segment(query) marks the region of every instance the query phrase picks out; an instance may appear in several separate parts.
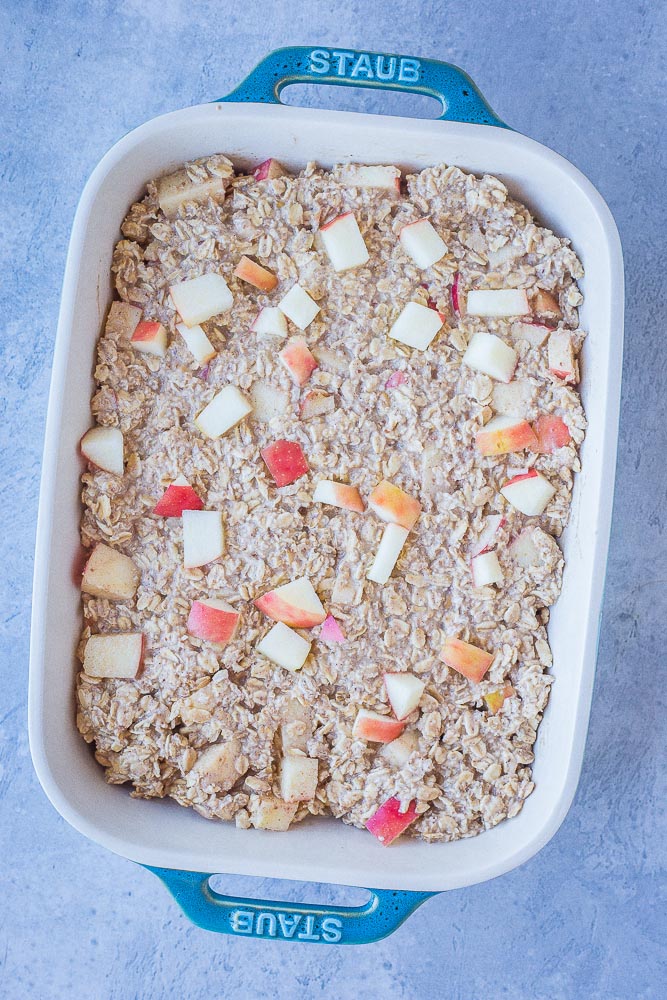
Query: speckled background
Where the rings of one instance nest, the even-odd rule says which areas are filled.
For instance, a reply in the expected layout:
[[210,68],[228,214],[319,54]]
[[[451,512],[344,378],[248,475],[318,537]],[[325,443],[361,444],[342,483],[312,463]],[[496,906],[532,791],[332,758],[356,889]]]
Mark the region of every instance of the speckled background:
[[[2,199],[0,460],[4,519],[0,540],[2,684],[0,698],[0,994],[8,1000],[114,1000],[186,998],[441,998],[469,1000],[652,999],[665,996],[666,923],[665,636],[665,424],[665,103],[667,9],[664,4],[582,0],[536,3],[353,0],[227,4],[189,0],[99,0],[47,3],[1,0],[0,190]],[[551,843],[529,864],[497,881],[433,898],[387,941],[360,949],[219,938],[190,926],[152,875],[84,840],[58,817],[38,786],[30,760],[25,726],[31,573],[41,451],[54,332],[68,237],[79,192],[97,160],[123,133],[157,114],[223,95],[271,48],[288,44],[344,45],[448,59],[467,69],[502,119],[569,157],[600,189],[618,221],[626,257],[628,290],[623,402],[614,526],[591,727],[582,779],[572,811]],[[419,101],[339,90],[317,96],[329,106],[419,115]],[[343,900],[346,892],[298,887],[295,898]],[[277,886],[233,879],[231,889],[271,896]]]

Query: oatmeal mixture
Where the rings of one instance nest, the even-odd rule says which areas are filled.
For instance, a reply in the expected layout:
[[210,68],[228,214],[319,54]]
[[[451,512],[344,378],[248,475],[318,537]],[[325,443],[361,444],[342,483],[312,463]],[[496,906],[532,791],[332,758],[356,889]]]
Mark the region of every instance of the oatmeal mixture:
[[253,174],[236,174],[229,159],[218,154],[148,185],[146,198],[130,207],[113,258],[116,300],[98,345],[92,411],[97,426],[84,437],[82,542],[93,553],[84,573],[77,725],[112,784],[128,783],[137,797],[169,797],[207,817],[278,831],[321,813],[370,830],[385,845],[401,832],[432,842],[471,836],[517,814],[532,789],[533,746],[553,679],[546,626],[561,585],[563,558],[556,540],[565,526],[586,422],[576,387],[583,332],[577,325],[582,267],[567,241],[540,226],[499,180],[441,164],[400,179],[396,167],[308,166],[295,177],[270,160]]

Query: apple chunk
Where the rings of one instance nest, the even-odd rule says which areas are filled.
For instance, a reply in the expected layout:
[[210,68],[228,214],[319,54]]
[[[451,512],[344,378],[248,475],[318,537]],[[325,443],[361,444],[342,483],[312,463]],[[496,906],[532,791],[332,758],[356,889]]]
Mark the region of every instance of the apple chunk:
[[89,595],[113,600],[129,600],[135,595],[140,579],[139,571],[131,558],[103,543],[96,543],[84,567],[81,584],[81,590]]
[[187,623],[187,631],[192,635],[220,646],[226,646],[235,635],[240,619],[240,613],[224,601],[216,599],[194,601],[190,611]]
[[534,430],[537,440],[537,446],[536,450],[540,453],[550,453],[569,444],[571,437],[569,429],[563,420],[555,414],[543,414],[534,422]]
[[418,733],[414,730],[407,730],[394,740],[378,749],[377,756],[386,761],[392,766],[400,768],[405,765],[413,752],[418,748]]
[[338,173],[339,180],[344,186],[366,189],[380,189],[385,190],[391,195],[395,197],[400,194],[400,170],[393,166],[348,164],[340,167]]
[[383,846],[388,846],[400,836],[418,817],[414,801],[403,811],[399,800],[391,796],[370,818],[366,824],[366,829],[374,835]]
[[224,532],[222,514],[218,511],[190,510],[182,510],[184,557],[184,568],[189,569],[203,566],[219,558],[224,553]]
[[360,709],[355,720],[352,733],[353,737],[371,742],[389,743],[400,735],[404,728],[404,723],[389,716],[364,709]]
[[493,334],[478,332],[473,335],[462,359],[463,364],[490,377],[506,383],[510,382],[514,374],[518,360],[517,352]]
[[281,798],[286,802],[308,801],[314,799],[317,789],[319,760],[296,753],[290,753],[283,757],[280,769],[280,790]]
[[394,523],[388,523],[385,528],[372,565],[367,573],[367,580],[383,585],[387,583],[401,552],[409,533],[408,529]]
[[474,556],[471,562],[471,569],[474,588],[479,588],[494,584],[500,584],[503,580],[502,570],[496,552],[491,551],[482,553]]
[[308,392],[300,404],[299,415],[302,420],[310,419],[314,417],[334,412],[335,406],[335,400],[333,396],[326,393],[313,390]]
[[409,530],[414,526],[421,512],[421,505],[418,500],[390,482],[383,480],[373,490],[368,499],[368,506],[383,520],[397,524]]
[[253,172],[253,177],[255,181],[272,180],[287,175],[287,171],[279,161],[273,158],[270,158],[260,163]]
[[185,342],[188,349],[199,364],[205,365],[216,355],[216,351],[207,335],[200,325],[189,327],[182,323],[175,327]]
[[494,659],[493,655],[472,644],[459,639],[447,637],[439,655],[440,659],[448,666],[474,682],[479,683],[486,673]]
[[345,642],[346,637],[341,627],[335,618],[329,614],[324,621],[320,633],[320,640],[329,643],[340,644]]
[[320,229],[320,237],[325,250],[336,272],[342,272],[364,265],[369,259],[369,254],[355,216],[352,212],[347,212],[335,218]]
[[[159,178],[156,183],[159,204],[161,209],[168,218],[172,219],[176,217],[181,206],[186,202],[204,203],[210,198],[216,200],[223,201],[230,177],[221,176],[209,176],[207,171],[203,171],[203,178],[193,179],[186,169],[181,169],[173,173]],[[232,173],[230,164],[230,174]]]
[[312,644],[282,622],[277,622],[257,645],[257,651],[270,660],[280,666],[293,672],[298,671],[304,664],[309,654]]
[[528,315],[531,311],[525,289],[486,289],[470,291],[467,296],[466,311],[468,315],[486,317],[508,317]]
[[212,439],[216,439],[234,427],[252,411],[252,406],[236,386],[228,385],[221,389],[195,419],[195,425],[206,436]]
[[118,475],[123,475],[124,469],[124,459],[123,455],[124,443],[123,435],[119,428],[112,427],[93,427],[84,435],[80,443],[81,452],[88,461],[101,470]]
[[134,331],[141,320],[142,313],[140,308],[124,301],[114,301],[111,304],[106,322],[105,329],[105,334],[115,334],[128,341],[130,340]]
[[286,318],[284,313],[278,307],[263,307],[253,323],[251,329],[255,332],[259,334],[278,337],[282,339],[287,336],[288,331]]
[[516,476],[505,483],[500,492],[511,505],[521,512],[528,516],[536,516],[542,514],[555,493],[555,489],[548,480],[533,469],[528,472]]
[[286,412],[289,402],[288,393],[281,389],[277,388],[268,381],[255,381],[250,390],[250,397],[253,413],[253,418],[263,423],[267,423]]
[[524,419],[507,416],[497,416],[489,421],[476,435],[475,442],[478,450],[484,457],[495,456],[527,449],[536,451],[538,443],[536,436],[528,422]]
[[516,693],[513,687],[509,684],[505,684],[502,690],[495,690],[484,695],[483,697],[487,704],[488,709],[491,714],[497,714],[500,710],[506,700],[514,696]]
[[443,318],[440,313],[433,309],[415,302],[408,302],[389,330],[389,337],[412,348],[426,351],[443,324]]
[[326,613],[314,588],[306,576],[297,579],[268,592],[254,601],[255,606],[266,615],[274,620],[298,628],[310,628],[323,623],[326,617]]
[[301,446],[298,442],[292,442],[281,439],[261,450],[261,455],[267,467],[275,482],[277,487],[283,487],[291,484],[309,472],[309,468]]
[[233,304],[233,296],[227,284],[221,275],[216,273],[209,273],[193,279],[171,285],[169,289],[172,301],[183,323],[188,327],[192,327],[202,323],[217,315],[227,312]]
[[413,674],[406,672],[395,673],[390,672],[384,674],[384,682],[388,699],[395,716],[399,720],[403,720],[417,708],[426,684]]
[[244,254],[240,259],[234,271],[235,276],[261,290],[267,292],[274,290],[278,283],[278,279],[274,274],[246,256]]
[[87,641],[84,652],[83,670],[88,676],[100,678],[134,679],[139,673],[143,659],[144,639],[142,633],[119,633],[117,634],[102,634],[92,635]]
[[142,321],[137,326],[131,338],[130,342],[135,350],[144,353],[160,357],[165,357],[167,350],[167,335],[164,326],[158,322]]
[[318,367],[316,360],[310,351],[303,337],[293,337],[279,353],[278,357],[281,363],[286,369],[295,383],[301,387],[305,384],[314,370]]
[[476,556],[489,551],[496,542],[498,533],[505,523],[505,518],[501,515],[489,515],[486,519],[485,525],[476,544],[473,555]]
[[283,832],[287,831],[298,809],[298,803],[286,803],[272,796],[263,796],[257,800],[251,799],[248,809],[252,824],[257,829],[278,832]]
[[202,510],[204,505],[197,493],[183,476],[179,476],[167,489],[154,508],[153,513],[159,516],[168,517],[180,517],[184,510]]
[[357,487],[323,479],[317,485],[313,495],[313,501],[334,506],[340,508],[362,513],[365,508]]
[[573,345],[571,336],[567,331],[557,330],[550,335],[548,345],[548,366],[550,373],[562,381],[572,383],[576,382],[577,376]]
[[302,286],[295,284],[278,304],[279,308],[289,320],[293,322],[299,329],[304,330],[314,319],[320,311],[320,307],[316,303]]
[[401,246],[419,268],[426,269],[441,259],[447,251],[446,245],[428,218],[423,218],[403,227],[400,232],[399,239]]

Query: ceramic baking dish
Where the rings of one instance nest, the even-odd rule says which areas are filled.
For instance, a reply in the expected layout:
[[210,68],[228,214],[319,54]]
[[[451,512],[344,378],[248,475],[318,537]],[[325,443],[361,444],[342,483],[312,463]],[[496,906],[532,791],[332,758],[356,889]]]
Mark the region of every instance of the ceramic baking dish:
[[[30,739],[34,764],[44,790],[60,814],[79,831],[118,854],[156,870],[193,920],[214,931],[297,940],[348,943],[374,940],[391,931],[423,900],[436,891],[467,886],[502,874],[531,858],[554,834],[572,802],[581,766],[590,707],[612,503],[619,406],[623,326],[623,277],[621,247],[613,219],[601,196],[581,173],[556,153],[506,127],[492,112],[467,76],[455,67],[429,60],[341,50],[294,48],[271,53],[236,91],[222,101],[165,114],[127,134],[102,159],[85,187],[74,221],[66,268],[55,351],[46,432],[35,560],[29,704]],[[537,739],[534,773],[536,788],[518,816],[475,838],[430,845],[407,838],[387,850],[365,832],[331,819],[305,821],[286,834],[236,829],[233,824],[212,823],[172,802],[131,799],[126,788],[110,786],[74,725],[75,650],[81,625],[79,594],[73,572],[80,520],[78,440],[89,425],[94,349],[111,297],[110,260],[127,207],[142,194],[146,181],[188,160],[222,151],[244,168],[272,156],[296,170],[312,159],[326,166],[343,161],[390,163],[414,169],[445,161],[475,172],[499,174],[513,194],[532,208],[541,222],[570,238],[586,269],[581,324],[589,333],[583,350],[581,390],[589,424],[574,492],[571,522],[562,540],[566,561],[563,590],[549,625],[556,681]],[[280,89],[293,82],[318,82],[411,91],[440,99],[442,119],[422,120],[293,108],[280,104]],[[209,888],[209,874],[220,872],[374,887],[368,905],[359,909],[269,903],[223,897]]]

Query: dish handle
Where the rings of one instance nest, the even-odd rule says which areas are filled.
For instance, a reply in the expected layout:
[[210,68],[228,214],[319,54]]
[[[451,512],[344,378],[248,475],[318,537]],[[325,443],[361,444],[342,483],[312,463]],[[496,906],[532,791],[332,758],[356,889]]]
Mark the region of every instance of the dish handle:
[[328,944],[364,944],[377,941],[391,934],[426,900],[437,893],[368,889],[372,896],[364,906],[351,907],[275,902],[223,895],[214,890],[210,884],[211,874],[145,866],[143,866],[160,878],[188,918],[199,927],[210,931],[242,937]]
[[440,101],[443,111],[438,120],[444,120],[509,128],[494,113],[468,75],[455,65],[431,59],[347,49],[294,46],[274,50],[263,59],[237,88],[218,101],[280,104],[281,90],[292,84],[312,83],[399,91],[432,97]]

